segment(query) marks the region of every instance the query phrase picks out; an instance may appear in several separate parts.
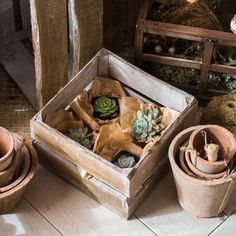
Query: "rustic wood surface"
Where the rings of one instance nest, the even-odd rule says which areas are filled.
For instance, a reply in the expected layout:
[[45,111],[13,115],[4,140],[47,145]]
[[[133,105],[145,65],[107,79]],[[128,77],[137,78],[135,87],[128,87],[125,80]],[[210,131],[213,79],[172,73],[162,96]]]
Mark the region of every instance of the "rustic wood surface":
[[61,87],[68,81],[68,50],[67,27],[67,0],[50,0],[46,1],[34,0],[30,0],[31,8],[31,17],[32,31],[33,43],[35,58],[36,82],[36,94],[38,102],[38,107],[42,107],[52,96],[56,94]]
[[70,73],[70,78],[74,77],[85,64],[102,48],[103,42],[103,0],[86,0],[88,1],[80,0],[69,0],[69,20],[70,42],[70,54],[71,58]]
[[[0,216],[0,234],[6,236],[26,235],[43,236],[54,235],[75,236],[79,235],[98,236],[108,236],[112,235],[119,236],[127,235],[134,236],[153,235],[164,236],[183,235],[220,236],[224,235],[231,236],[235,236],[236,198],[236,188],[222,218],[204,219],[195,218],[184,212],[179,205],[172,175],[168,173],[155,188],[152,193],[138,209],[129,221],[124,220],[90,198],[66,182],[39,166],[36,176],[27,192],[24,199],[16,209],[9,213]],[[9,122],[9,116],[18,110],[16,121],[20,119],[20,113],[23,118],[25,124],[14,122],[14,129],[29,136],[29,131],[24,128],[33,115],[32,108],[19,90],[16,95],[17,99],[12,101],[13,92],[17,89],[12,80],[3,72],[0,73],[1,83],[4,77],[9,81],[5,87],[5,92],[0,88],[1,101],[5,100],[0,106],[5,105],[5,111],[1,110],[0,124],[6,127]],[[14,104],[16,110],[9,111]],[[24,113],[19,111],[19,109],[24,109]],[[10,124],[8,128],[13,128]]]
[[[46,107],[41,110],[31,123],[33,139],[38,142],[44,144],[54,150],[66,159],[84,169],[97,178],[130,198],[134,197],[141,185],[149,176],[158,162],[164,157],[163,153],[166,152],[167,147],[176,131],[192,124],[188,122],[188,117],[193,115],[197,108],[197,102],[193,97],[149,75],[110,52],[103,48],[78,75],[64,88],[54,97]],[[92,152],[74,142],[64,135],[51,128],[42,122],[46,114],[54,111],[59,108],[65,108],[94,78],[91,74],[97,75],[100,64],[103,57],[109,62],[104,64],[108,66],[107,70],[110,72],[109,76],[117,79],[124,84],[156,102],[163,105],[183,113],[178,118],[164,134],[160,143],[167,143],[164,149],[163,145],[159,145],[154,149],[154,153],[144,158],[137,167],[132,170],[121,170]],[[152,87],[159,87],[158,94]],[[184,121],[182,126],[180,120]],[[189,120],[194,123],[193,119]],[[70,96],[70,100],[66,99]]]

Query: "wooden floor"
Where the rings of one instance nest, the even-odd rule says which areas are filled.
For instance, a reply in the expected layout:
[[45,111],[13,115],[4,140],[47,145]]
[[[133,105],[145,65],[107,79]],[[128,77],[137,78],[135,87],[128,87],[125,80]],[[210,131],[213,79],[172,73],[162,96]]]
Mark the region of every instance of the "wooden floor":
[[[125,235],[130,236],[148,235],[171,236],[203,236],[207,235],[218,236],[236,236],[236,188],[234,192],[229,205],[221,217],[209,219],[202,219],[196,218],[183,211],[178,203],[175,186],[172,175],[170,170],[164,177],[162,181],[158,184],[153,192],[137,210],[129,221],[125,221],[72,186],[48,171],[40,165],[36,174],[24,198],[17,208],[8,214],[0,215],[0,236],[26,235],[33,236],[43,235],[47,236],[54,235],[79,236],[81,235],[92,236],[121,236]],[[1,113],[0,118],[0,124],[10,129],[21,133],[21,128],[24,135],[29,135],[28,120],[33,116],[34,112],[32,108],[28,107],[24,112],[6,104],[0,104]],[[22,94],[14,102],[16,107],[20,106],[19,101],[22,105]],[[16,117],[22,121],[18,124],[13,121]],[[4,113],[1,106],[10,108]],[[0,79],[2,84],[4,76],[2,72]],[[25,100],[23,104],[29,104]],[[7,118],[7,112],[10,119]],[[4,102],[8,101],[5,98]],[[12,83],[8,77],[9,82]]]

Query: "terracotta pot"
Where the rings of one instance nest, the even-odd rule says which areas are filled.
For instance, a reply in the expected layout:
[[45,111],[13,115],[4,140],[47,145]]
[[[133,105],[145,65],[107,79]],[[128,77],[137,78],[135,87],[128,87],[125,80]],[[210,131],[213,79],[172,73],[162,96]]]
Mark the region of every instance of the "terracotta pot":
[[14,141],[12,136],[10,132],[4,128],[2,127],[0,127],[0,171],[2,171],[6,169],[10,164],[11,163],[14,151]]
[[195,216],[202,217],[213,217],[219,215],[225,208],[228,202],[232,192],[236,178],[236,171],[232,172],[226,177],[214,180],[206,180],[198,179],[185,173],[179,166],[179,148],[190,136],[195,129],[200,127],[199,126],[195,127],[192,127],[185,130],[178,134],[173,140],[169,148],[169,158],[175,181],[177,190],[178,198],[179,202],[183,209]]
[[[17,185],[9,190],[0,194],[0,214],[3,214],[10,211],[10,210],[14,209],[21,200],[22,199],[24,194],[36,171],[37,163],[37,156],[36,152],[32,146],[27,142],[26,144],[27,148],[29,151],[27,158],[29,158],[31,163],[31,166],[29,171],[25,178]],[[22,169],[23,167],[25,165],[22,165]]]
[[195,150],[199,153],[203,150],[205,145],[204,138],[201,132],[204,131],[207,133],[207,139],[209,144],[212,140],[212,143],[219,145],[218,161],[212,162],[205,159],[200,155],[191,152],[191,160],[195,167],[202,172],[211,174],[215,174],[224,171],[234,156],[236,151],[236,144],[234,136],[226,129],[220,126],[214,125],[204,125],[206,126],[201,126],[195,130],[191,135],[189,141],[189,145],[190,149]]
[[24,145],[21,150],[17,152],[16,157],[17,155],[16,159],[18,158],[20,161],[20,165],[18,173],[16,171],[15,174],[16,174],[13,182],[6,186],[0,188],[0,194],[4,192],[8,191],[15,187],[22,182],[27,175],[30,169],[31,164],[30,155],[28,150],[26,146]]
[[202,172],[194,166],[191,160],[189,152],[185,152],[185,159],[189,168],[192,172],[193,173],[197,176],[204,179],[218,179],[223,177],[228,174],[228,169],[230,170],[232,167],[234,163],[235,162],[231,161],[227,169],[219,173],[214,174],[210,174]]
[[7,169],[4,170],[0,172],[0,187],[3,187],[9,184],[13,181],[15,173],[16,168],[18,164],[17,165],[18,161],[16,157],[15,159],[13,156],[13,160],[7,168]]

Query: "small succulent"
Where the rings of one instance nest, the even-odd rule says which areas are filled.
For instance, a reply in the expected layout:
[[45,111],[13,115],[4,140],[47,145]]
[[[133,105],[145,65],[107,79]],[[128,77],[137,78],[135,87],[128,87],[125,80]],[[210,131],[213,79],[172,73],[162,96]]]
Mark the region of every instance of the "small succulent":
[[113,98],[109,98],[105,96],[103,96],[96,99],[94,105],[94,111],[98,113],[99,115],[99,117],[106,117],[112,115],[114,116],[117,115],[118,110],[118,106],[115,99]]
[[129,168],[134,167],[136,163],[135,160],[134,156],[130,155],[128,155],[122,154],[114,164],[119,167],[122,168]]
[[152,108],[150,109],[144,109],[137,111],[136,117],[133,121],[132,124],[133,130],[133,134],[136,139],[137,140],[144,141],[160,132],[160,131],[164,129],[164,125],[161,122],[161,118],[160,113],[158,108]]
[[91,150],[94,143],[91,137],[92,135],[92,133],[88,134],[88,128],[86,127],[84,128],[78,128],[72,129],[71,127],[68,131],[68,137],[69,137],[80,144],[86,148]]

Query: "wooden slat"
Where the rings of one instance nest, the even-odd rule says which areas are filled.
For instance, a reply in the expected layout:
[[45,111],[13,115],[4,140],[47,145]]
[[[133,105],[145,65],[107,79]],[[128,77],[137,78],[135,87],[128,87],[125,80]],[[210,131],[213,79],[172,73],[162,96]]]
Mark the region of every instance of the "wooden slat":
[[236,74],[236,67],[234,66],[230,66],[218,64],[211,64],[209,68],[209,70],[222,73],[231,74]]
[[50,0],[46,1],[36,0],[30,0],[31,6],[31,14],[32,32],[34,52],[35,56],[36,78],[36,91],[39,107],[42,107],[52,96],[56,94],[59,89],[68,82],[67,68],[68,64],[67,35],[67,0]]
[[170,36],[177,37],[191,40],[200,41],[205,41],[205,39],[212,39],[213,41],[218,40],[219,44],[221,41],[225,42],[226,40],[232,43],[235,43],[235,47],[236,45],[236,35],[232,33],[230,33],[219,31],[204,29],[203,28],[191,27],[181,25],[166,23],[156,21],[146,20],[145,19],[144,26],[144,31],[152,33],[151,32],[155,33],[160,34],[160,32],[165,32],[173,35],[167,35]]
[[150,4],[148,0],[143,0],[145,1],[142,1],[141,5],[137,22],[136,26],[135,39],[135,50],[134,61],[135,65],[139,66],[140,68],[142,65],[142,54],[143,50],[144,26],[144,20],[147,16],[149,7],[150,7]]
[[8,73],[12,76],[19,87],[23,92],[33,106],[36,107],[37,103],[36,101],[35,78],[34,62],[33,58],[26,49],[21,42],[17,42],[2,46],[0,49],[0,62]]
[[124,220],[96,202],[64,181],[49,172],[43,168],[40,168],[34,179],[28,192],[25,198],[36,207],[38,211],[42,214],[65,236],[78,235],[113,235],[117,236],[136,235],[143,235],[150,236],[154,234],[148,229],[137,219],[133,218],[129,221]]
[[210,101],[211,97],[216,96],[228,94],[228,92],[226,91],[220,90],[208,89],[204,90],[200,90],[199,87],[195,86],[174,84],[175,83],[169,83],[172,84],[174,86],[179,88],[191,94],[197,98],[198,99]]
[[208,81],[208,77],[209,67],[211,63],[213,50],[214,44],[212,42],[208,41],[207,40],[204,44],[204,46],[203,59],[201,67],[200,84],[200,89],[205,89],[207,87]]
[[69,14],[70,48],[72,57],[72,61],[71,76],[75,76],[84,65],[100,50],[102,46],[103,36],[103,0],[86,0],[88,1],[80,0],[69,0]]
[[15,24],[14,17],[13,4],[12,0],[1,0],[0,3],[0,36],[2,36],[6,35],[15,31]]
[[175,66],[179,66],[189,68],[200,69],[201,67],[202,62],[200,61],[185,59],[168,56],[163,56],[151,54],[148,54],[144,53],[142,57],[143,59],[143,61],[156,62],[163,64],[166,64]]
[[[168,107],[181,112],[192,102],[194,103],[192,96],[178,89],[177,89],[170,85],[144,72],[133,65],[126,62],[126,61],[111,53],[110,52],[109,61],[110,76],[117,79],[121,82],[129,87],[133,88],[140,93],[161,104],[164,106]],[[129,70],[126,68],[130,68]]]
[[23,200],[22,201],[17,208],[6,214],[0,215],[0,223],[1,235],[9,236],[18,235],[32,235],[43,236],[47,235],[54,236],[58,236],[62,234],[59,232],[42,216],[27,202],[27,201]]
[[29,29],[30,31],[31,27],[30,12],[30,4],[29,0],[20,0],[21,8],[22,21],[23,25],[23,29]]

